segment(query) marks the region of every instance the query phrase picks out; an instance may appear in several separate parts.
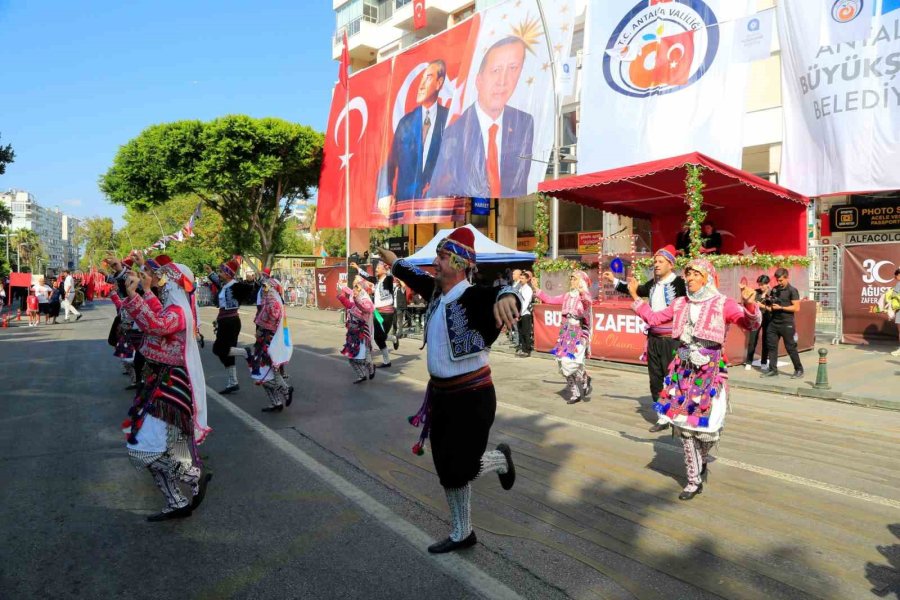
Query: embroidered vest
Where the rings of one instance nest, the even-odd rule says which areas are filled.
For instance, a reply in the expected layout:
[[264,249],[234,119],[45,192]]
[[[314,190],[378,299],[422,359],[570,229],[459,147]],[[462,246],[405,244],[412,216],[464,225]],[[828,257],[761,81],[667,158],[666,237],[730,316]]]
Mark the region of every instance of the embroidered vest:
[[[708,300],[700,303],[700,312],[694,327],[693,335],[698,338],[720,344],[724,343],[727,327],[724,316],[724,307],[727,297],[719,294]],[[684,296],[675,299],[672,305],[674,314],[673,319],[673,330],[672,337],[677,339],[681,337],[689,316],[690,303]]]

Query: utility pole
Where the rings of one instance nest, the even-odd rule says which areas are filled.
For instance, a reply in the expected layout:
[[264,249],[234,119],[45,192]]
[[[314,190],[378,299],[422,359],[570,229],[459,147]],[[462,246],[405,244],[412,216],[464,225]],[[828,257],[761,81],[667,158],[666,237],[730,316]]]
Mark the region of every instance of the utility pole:
[[[557,69],[557,60],[554,54],[543,6],[541,0],[536,0],[541,20],[550,61],[551,73],[553,81],[554,115],[554,126],[553,165],[553,180],[559,179],[560,150],[561,116],[561,110],[558,86]],[[551,200],[551,232],[550,236],[551,258],[558,259],[559,229],[559,200],[554,196]]]

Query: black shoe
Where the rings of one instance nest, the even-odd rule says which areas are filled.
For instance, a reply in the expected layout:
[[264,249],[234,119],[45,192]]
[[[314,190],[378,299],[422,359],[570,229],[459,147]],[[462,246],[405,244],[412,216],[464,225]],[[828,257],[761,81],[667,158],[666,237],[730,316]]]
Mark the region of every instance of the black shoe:
[[190,506],[192,510],[196,510],[204,500],[208,483],[212,477],[212,473],[207,473],[202,475],[199,482],[198,493],[193,496]]
[[234,392],[239,391],[239,385],[233,385],[225,388],[219,392],[220,394],[225,395],[230,394]]
[[649,432],[654,433],[658,432],[663,431],[669,428],[669,423],[656,423],[649,428]]
[[138,384],[137,383],[133,383],[124,388],[126,390],[134,390],[138,388]]
[[174,510],[161,512],[147,517],[147,521],[152,522],[159,522],[167,520],[185,518],[191,516],[192,508],[190,504]]
[[383,363],[377,366],[376,368],[390,368],[392,365],[392,363],[388,362],[390,363]]
[[512,488],[515,482],[516,474],[514,464],[511,455],[511,450],[506,443],[501,443],[495,448],[505,456],[507,463],[507,473],[498,475],[501,485],[504,490],[508,490]]
[[779,374],[777,370],[769,369],[770,370],[763,371],[760,375],[761,378],[771,377],[775,377]]
[[703,482],[707,481],[708,477],[708,474],[707,463],[704,463],[701,470],[701,478]]
[[369,372],[368,379],[370,380],[374,378],[376,373],[376,369],[373,362],[369,366]]
[[570,398],[570,399],[565,402],[570,405],[575,404],[581,402],[581,397],[576,397],[574,398]]
[[395,351],[398,350],[399,346],[399,338],[396,336],[395,335],[393,342],[393,347]]
[[473,530],[472,533],[466,538],[458,542],[455,542],[449,537],[442,541],[434,544],[428,547],[428,552],[434,554],[441,554],[450,552],[461,549],[472,547],[477,543],[477,538],[475,533]]
[[592,379],[588,374],[586,377],[586,384],[584,389],[583,396],[585,397],[589,396],[592,392],[593,391],[592,384]]
[[75,320],[76,322],[80,320],[81,319],[83,315],[82,314],[78,314],[80,315],[77,315]]
[[284,409],[284,405],[273,405],[275,406],[270,406],[262,408],[262,412],[280,412]]
[[800,370],[796,370],[791,377],[791,379],[802,379],[804,376],[804,372],[801,368]]
[[289,386],[288,391],[288,395],[286,400],[285,405],[289,407],[292,403],[293,400],[294,388],[293,386]]
[[372,377],[371,374],[369,377],[365,377],[365,376],[359,378],[353,381],[353,384],[358,384],[366,381]]
[[682,491],[679,495],[679,500],[690,500],[694,498],[698,494],[702,493],[703,487],[702,482],[695,491],[691,492],[686,491]]

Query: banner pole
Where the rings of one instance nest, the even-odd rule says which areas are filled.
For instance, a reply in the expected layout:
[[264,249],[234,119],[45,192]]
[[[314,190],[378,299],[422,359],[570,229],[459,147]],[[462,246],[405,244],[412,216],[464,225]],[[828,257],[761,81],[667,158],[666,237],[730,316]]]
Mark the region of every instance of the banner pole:
[[[560,128],[561,114],[557,73],[557,61],[553,51],[544,10],[541,0],[536,0],[550,60],[551,74],[553,81],[554,115],[553,168],[553,180],[557,180],[559,176]],[[551,258],[558,259],[559,225],[559,202],[556,196],[551,196],[551,229],[550,240]]]
[[348,114],[344,125],[345,129],[344,142],[345,140],[345,152],[347,155],[347,163],[345,167],[345,220],[346,228],[345,232],[346,238],[345,250],[346,258],[346,264],[349,275],[350,260],[349,260],[351,251],[350,248],[350,170],[349,149],[350,137],[349,132],[350,126],[349,103],[350,99],[349,78],[347,80],[345,100],[345,109]]

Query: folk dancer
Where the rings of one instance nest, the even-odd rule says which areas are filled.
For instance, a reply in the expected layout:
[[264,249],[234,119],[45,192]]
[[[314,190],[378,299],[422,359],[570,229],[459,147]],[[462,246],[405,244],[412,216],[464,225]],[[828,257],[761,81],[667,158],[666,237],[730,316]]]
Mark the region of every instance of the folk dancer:
[[395,316],[394,288],[395,282],[393,277],[388,271],[383,262],[379,260],[375,268],[375,276],[371,275],[354,262],[350,265],[358,270],[360,276],[370,283],[374,284],[374,308],[382,318],[375,325],[373,335],[375,343],[382,354],[382,362],[377,368],[389,368],[391,365],[390,350],[387,346],[388,334],[392,328]]
[[348,358],[351,366],[357,374],[357,379],[352,383],[357,384],[373,378],[375,374],[375,368],[372,358],[372,338],[374,305],[369,294],[375,289],[372,284],[360,276],[356,276],[352,290],[345,286],[337,296],[346,309],[346,333],[345,344],[340,353]]
[[536,291],[536,297],[543,303],[562,306],[562,320],[557,342],[551,352],[556,357],[559,370],[566,380],[570,395],[567,404],[574,404],[588,397],[592,391],[592,380],[585,370],[585,360],[590,352],[590,343],[592,330],[590,284],[590,279],[584,271],[576,270],[570,277],[570,290],[562,295],[551,296],[542,290]]
[[143,341],[143,334],[137,325],[123,306],[124,300],[127,296],[124,286],[126,275],[133,266],[134,258],[127,257],[120,262],[111,259],[107,259],[107,265],[113,260],[117,268],[116,272],[108,277],[108,282],[116,284],[116,288],[110,293],[110,297],[117,310],[117,319],[114,323],[114,329],[111,333],[109,341],[115,345],[114,355],[121,360],[125,371],[130,376],[131,382],[125,389],[130,390],[137,389],[142,381],[144,360],[139,350]]
[[[637,292],[640,297],[648,299],[651,310],[660,311],[671,305],[675,298],[686,296],[686,286],[683,278],[675,272],[676,247],[669,245],[658,250],[654,256],[654,279],[638,286]],[[643,357],[647,363],[652,402],[656,403],[663,388],[663,382],[680,342],[672,337],[672,323],[663,323],[648,328],[646,349]],[[616,291],[627,294],[628,290],[627,283],[618,279],[610,272],[604,272],[603,277],[614,284]],[[668,428],[670,424],[660,415],[658,420],[648,431],[659,432]]]
[[682,441],[688,483],[678,497],[683,500],[689,500],[702,491],[707,472],[708,453],[719,440],[724,423],[728,399],[727,369],[724,358],[724,344],[728,326],[734,324],[748,331],[760,328],[762,315],[755,303],[755,293],[752,288],[741,285],[742,304],[718,292],[716,270],[707,259],[694,259],[689,262],[685,270],[687,296],[678,298],[661,311],[653,311],[649,304],[640,299],[637,282],[632,279],[627,287],[635,302],[632,309],[652,327],[672,321],[672,337],[679,340],[679,346],[666,378],[655,409],[673,428]]
[[254,321],[256,328],[256,341],[252,346],[232,348],[231,354],[235,356],[246,357],[250,371],[250,376],[256,384],[262,386],[270,401],[269,406],[262,408],[263,412],[279,412],[292,403],[294,388],[288,383],[283,374],[284,365],[290,360],[293,349],[286,321],[281,285],[279,281],[270,277],[270,271],[267,269],[262,271],[257,314]]
[[471,482],[480,476],[494,472],[498,473],[502,487],[507,490],[515,483],[515,471],[510,448],[505,444],[498,445],[496,450],[486,451],[488,440],[496,409],[496,396],[488,360],[489,347],[497,338],[502,326],[513,327],[521,309],[521,297],[509,286],[501,288],[474,286],[470,283],[475,267],[474,235],[471,229],[461,226],[438,244],[434,265],[435,275],[431,276],[385,249],[378,250],[394,276],[404,281],[413,291],[430,300],[427,308],[424,343],[427,347],[427,365],[430,377],[422,407],[410,421],[415,426],[422,425],[422,435],[412,451],[421,456],[425,439],[430,438],[434,463],[450,509],[452,527],[449,537],[428,547],[429,553],[444,553],[472,546],[478,542],[471,523]]
[[[127,296],[123,306],[145,335],[140,349],[147,362],[147,379],[138,394],[123,426],[127,432],[127,446],[130,458],[136,468],[149,470],[166,501],[166,507],[158,514],[148,517],[148,521],[160,521],[190,516],[203,500],[211,474],[203,473],[198,447],[211,431],[207,424],[205,381],[200,355],[196,340],[196,307],[193,299],[194,275],[186,266],[172,262],[169,257],[159,256],[154,264],[159,282],[159,299],[150,290],[152,281],[149,273],[128,273],[125,285]],[[190,485],[191,499],[187,498],[178,487],[180,482]],[[138,292],[139,284],[145,290],[142,297]]]
[[216,336],[212,351],[218,357],[225,368],[226,374],[226,387],[219,392],[224,395],[239,391],[239,383],[235,362],[235,358],[231,353],[231,349],[237,346],[241,325],[239,314],[239,303],[234,293],[235,277],[240,265],[239,259],[234,258],[219,265],[218,273],[213,272],[211,266],[205,265],[208,277],[218,289],[218,306],[219,310],[214,325]]

